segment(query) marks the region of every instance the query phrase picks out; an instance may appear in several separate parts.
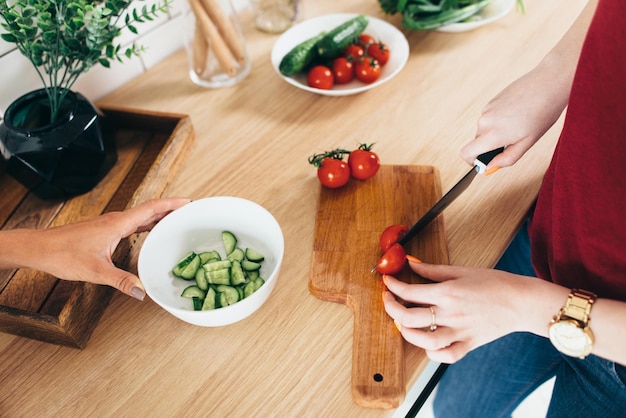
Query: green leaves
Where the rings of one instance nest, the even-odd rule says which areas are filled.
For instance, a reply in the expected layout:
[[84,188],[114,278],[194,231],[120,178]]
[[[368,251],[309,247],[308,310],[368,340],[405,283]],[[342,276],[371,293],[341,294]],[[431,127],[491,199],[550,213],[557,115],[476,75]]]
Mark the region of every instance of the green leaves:
[[[463,21],[473,16],[494,0],[378,0],[383,11],[388,14],[401,13],[403,26],[409,29],[420,30],[432,30],[449,24]],[[517,0],[518,5],[523,11],[523,0]]]
[[[126,28],[137,35],[136,24],[153,20],[161,14],[165,14],[172,0],[156,0],[162,3],[129,10],[132,0],[74,0],[70,1],[60,0],[0,0],[0,26],[4,32],[0,34],[4,41],[15,44],[19,51],[32,62],[51,99],[59,97],[58,90],[70,89],[80,74],[87,72],[92,66],[98,63],[109,69],[112,59],[120,62],[139,54],[143,49],[133,45],[124,49],[115,41]],[[53,107],[53,117],[58,109]],[[134,0],[136,4],[145,0]]]

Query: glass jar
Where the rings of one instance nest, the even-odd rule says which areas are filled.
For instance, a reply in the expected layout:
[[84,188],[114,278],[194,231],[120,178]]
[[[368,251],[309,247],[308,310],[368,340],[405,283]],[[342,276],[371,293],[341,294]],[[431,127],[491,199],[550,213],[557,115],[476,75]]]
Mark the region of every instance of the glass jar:
[[257,28],[262,31],[269,33],[279,33],[283,32],[290,27],[296,20],[298,13],[299,0],[251,0],[255,11],[255,23]]
[[231,86],[243,80],[248,74],[250,70],[250,62],[246,49],[245,41],[238,16],[230,0],[187,0],[187,7],[184,13],[184,42],[187,52],[189,64],[189,74],[192,81],[199,86],[210,88],[217,88]]

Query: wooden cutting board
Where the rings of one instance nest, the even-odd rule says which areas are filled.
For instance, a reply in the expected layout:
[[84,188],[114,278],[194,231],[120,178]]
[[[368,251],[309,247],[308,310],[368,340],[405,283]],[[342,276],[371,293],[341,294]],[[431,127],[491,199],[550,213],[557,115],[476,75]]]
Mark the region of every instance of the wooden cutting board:
[[[354,315],[354,332],[351,388],[353,398],[358,405],[373,408],[397,408],[404,398],[406,390],[405,370],[412,374],[419,365],[420,361],[405,365],[405,350],[419,350],[418,359],[426,359],[424,351],[405,342],[390,317],[385,313],[382,299],[383,285],[380,274],[370,272],[380,256],[379,236],[387,226],[399,223],[412,226],[442,195],[438,170],[430,166],[399,166],[383,165],[374,178],[364,181],[351,180],[346,187],[338,189],[321,189],[315,229],[309,288],[313,295],[323,300],[345,304],[350,307]],[[443,217],[439,216],[405,246],[406,252],[427,262],[449,264]],[[406,267],[396,278],[413,283],[421,280]]]

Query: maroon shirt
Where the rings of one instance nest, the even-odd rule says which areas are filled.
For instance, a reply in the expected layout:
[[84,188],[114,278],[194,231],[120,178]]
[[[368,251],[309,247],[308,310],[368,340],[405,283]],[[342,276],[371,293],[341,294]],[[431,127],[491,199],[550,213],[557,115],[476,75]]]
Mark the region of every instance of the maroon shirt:
[[543,181],[530,229],[534,267],[540,277],[571,288],[580,288],[593,291],[603,297],[626,301],[626,0],[600,0],[582,50],[570,97],[564,126],[553,158]]

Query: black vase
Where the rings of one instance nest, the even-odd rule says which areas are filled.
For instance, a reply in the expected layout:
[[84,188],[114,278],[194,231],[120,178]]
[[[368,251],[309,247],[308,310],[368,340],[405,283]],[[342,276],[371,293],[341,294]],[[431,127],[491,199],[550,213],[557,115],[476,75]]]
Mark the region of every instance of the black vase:
[[0,151],[6,172],[25,186],[37,196],[44,199],[69,198],[92,190],[116,162],[117,158],[113,129],[108,125],[105,117],[92,103],[79,93],[67,91],[55,122],[50,123],[50,109],[49,100],[44,88],[24,95],[13,102],[8,108],[0,125]]

